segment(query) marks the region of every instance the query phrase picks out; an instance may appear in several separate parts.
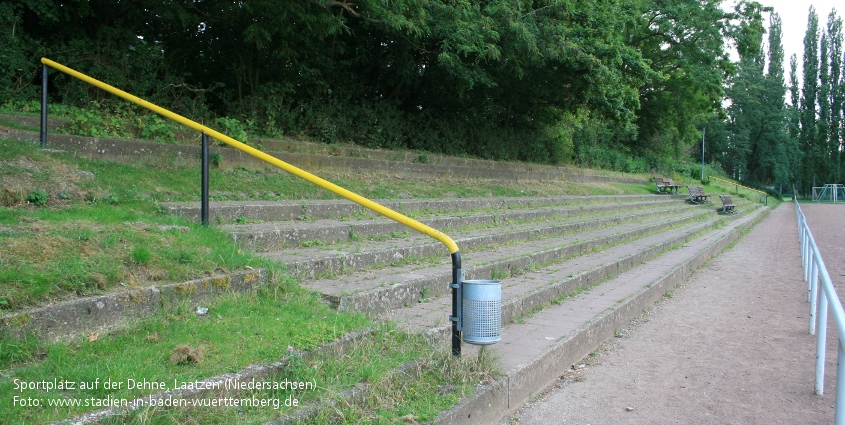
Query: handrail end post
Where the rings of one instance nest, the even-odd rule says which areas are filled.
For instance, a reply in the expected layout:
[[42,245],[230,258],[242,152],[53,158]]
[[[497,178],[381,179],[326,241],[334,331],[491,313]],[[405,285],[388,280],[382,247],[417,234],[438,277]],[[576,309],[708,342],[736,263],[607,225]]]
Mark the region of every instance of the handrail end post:
[[48,70],[47,65],[42,63],[41,99],[41,106],[40,129],[40,142],[41,148],[46,148],[47,128],[47,100],[48,78]]
[[209,223],[209,144],[208,135],[202,133],[201,160],[202,164],[201,177],[201,221],[202,225],[207,227]]
[[453,270],[453,281],[451,285],[452,293],[452,313],[450,320],[452,325],[451,330],[451,346],[453,356],[461,357],[462,307],[462,283],[464,279],[464,272],[461,265],[461,259],[460,250],[451,254]]

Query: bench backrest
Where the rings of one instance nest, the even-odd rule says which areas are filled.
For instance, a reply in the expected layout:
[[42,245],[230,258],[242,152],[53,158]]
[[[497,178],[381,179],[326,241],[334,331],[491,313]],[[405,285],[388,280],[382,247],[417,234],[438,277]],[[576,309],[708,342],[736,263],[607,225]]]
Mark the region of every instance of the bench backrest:
[[688,191],[691,196],[699,196],[703,195],[703,191],[701,187],[695,186],[687,186]]
[[664,183],[664,179],[661,177],[656,177],[655,176],[654,181],[657,186],[662,186],[666,183]]
[[731,200],[730,196],[726,195],[720,195],[720,198],[723,204],[724,205],[733,204],[732,200]]

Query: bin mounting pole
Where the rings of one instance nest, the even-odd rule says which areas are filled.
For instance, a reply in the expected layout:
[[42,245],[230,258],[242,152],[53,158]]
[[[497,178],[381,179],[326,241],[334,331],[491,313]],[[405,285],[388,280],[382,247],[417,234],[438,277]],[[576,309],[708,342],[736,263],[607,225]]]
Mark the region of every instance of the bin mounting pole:
[[461,356],[461,346],[462,314],[462,282],[464,279],[464,273],[461,267],[461,259],[460,250],[451,254],[453,273],[452,283],[450,286],[452,290],[452,315],[449,317],[452,324],[451,341],[452,339],[452,354],[456,356]]

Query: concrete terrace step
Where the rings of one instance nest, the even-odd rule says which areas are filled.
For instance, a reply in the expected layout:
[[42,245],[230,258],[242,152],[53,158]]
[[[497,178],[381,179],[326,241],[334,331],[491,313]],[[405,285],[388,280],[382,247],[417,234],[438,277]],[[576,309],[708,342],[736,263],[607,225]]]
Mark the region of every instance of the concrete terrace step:
[[[681,212],[675,209],[637,212],[638,214],[555,225],[533,226],[500,233],[486,229],[471,232],[467,234],[453,233],[453,238],[461,249],[465,259],[470,258],[464,252],[487,246],[522,243],[520,247],[534,247],[539,250],[580,239],[589,238],[594,234],[598,235],[632,231],[639,232],[656,230],[668,226],[677,221],[708,214],[708,210],[694,208]],[[261,254],[265,256],[288,264],[289,271],[303,279],[316,279],[322,276],[337,276],[371,268],[387,266],[419,259],[449,258],[442,244],[423,236],[353,245],[348,251],[320,248],[301,248]],[[570,234],[562,239],[556,235]],[[571,233],[581,231],[578,235]]]
[[[398,175],[426,178],[451,177],[498,180],[530,180],[584,182],[612,182],[641,184],[647,181],[612,172],[587,170],[549,165],[453,157],[429,153],[368,149],[352,145],[338,146],[295,140],[250,139],[249,141],[267,153],[293,165],[314,172],[352,172],[361,174]],[[51,133],[46,136],[49,148],[74,152],[101,160],[125,162],[166,157],[190,161],[196,158],[197,147],[148,141],[88,137]],[[223,155],[223,166],[240,166],[263,169],[267,164],[235,149],[213,146],[210,151]],[[39,141],[39,132],[11,129],[5,137],[11,140],[34,143]],[[39,127],[40,117],[0,114],[0,118],[26,126]],[[49,116],[48,127],[51,131],[64,122]]]
[[[505,278],[502,285],[502,323],[506,324],[532,310],[543,306],[562,296],[577,291],[636,266],[658,255],[662,255],[671,248],[689,241],[713,230],[719,218],[686,226],[677,227],[622,244],[568,259],[538,270],[529,270],[522,274]],[[396,321],[409,331],[417,333],[448,332],[450,328],[440,326],[445,323],[444,318],[451,314],[451,297],[444,296],[434,299],[424,300],[408,308],[393,310],[383,313],[380,317]],[[723,223],[728,221],[722,218]]]
[[[723,226],[694,239],[689,238],[679,246],[620,272],[604,280],[593,280],[580,286],[582,290],[557,303],[550,303],[556,297],[546,297],[546,308],[538,309],[535,301],[521,307],[538,289],[516,293],[511,289],[502,291],[509,295],[503,306],[503,318],[511,321],[502,327],[502,340],[489,348],[505,374],[493,383],[482,388],[474,395],[464,400],[455,408],[441,415],[436,424],[481,424],[494,423],[551,384],[560,374],[585,356],[646,308],[689,276],[692,271],[720,252],[739,236],[741,231],[750,227],[769,212],[769,208],[751,208],[746,205],[746,213]],[[414,314],[409,308],[389,315],[396,320],[414,322],[406,326],[422,331],[426,330],[445,344],[449,336],[445,326],[433,327],[427,314]],[[566,270],[532,272],[515,280],[511,288],[525,285],[532,279],[558,279]],[[464,355],[471,356],[479,350],[477,346],[464,345]],[[593,270],[585,270],[582,274],[589,274]],[[512,310],[506,316],[504,310]],[[415,307],[418,313],[422,307]]]
[[[232,235],[238,244],[249,249],[265,252],[284,248],[299,247],[309,241],[319,241],[326,244],[331,244],[346,241],[358,242],[362,239],[382,238],[409,231],[415,235],[420,233],[392,220],[371,218],[354,220],[335,220],[327,219],[311,221],[290,221],[248,224],[223,225],[223,229]],[[676,199],[660,199],[656,200],[633,202],[618,202],[572,206],[541,207],[533,209],[507,210],[503,212],[491,212],[487,209],[463,215],[433,215],[426,218],[416,218],[422,223],[444,232],[474,226],[494,226],[554,219],[563,217],[623,210],[627,211],[673,205],[678,206],[683,204]]]
[[[689,224],[694,227],[700,219],[716,220],[714,214],[689,214],[672,220],[653,221],[646,225],[640,223],[603,229],[586,233],[504,246],[464,255],[463,263],[468,278],[481,279],[490,278],[498,274],[514,275],[528,270],[557,263],[614,244],[643,237],[652,233],[666,231],[669,227]],[[438,263],[426,265],[408,265],[364,272],[338,278],[305,282],[306,286],[322,293],[341,308],[367,312],[375,314],[415,304],[422,298],[433,298],[446,294],[451,277],[451,266],[449,260],[444,259]],[[708,226],[712,222],[706,221],[700,226]]]
[[[238,201],[214,202],[210,204],[209,219],[215,222],[230,223],[241,217],[252,220],[272,221],[324,219],[360,216],[378,216],[374,212],[350,201],[344,200],[270,201]],[[387,200],[373,200],[381,205],[402,213],[417,212],[437,212],[470,211],[482,209],[501,209],[532,208],[557,205],[581,205],[593,203],[654,201],[658,199],[664,199],[666,195],[598,195],[594,196],[514,197],[474,198]],[[161,203],[162,208],[169,213],[181,216],[191,220],[200,220],[200,202]],[[680,200],[688,198],[681,195],[671,196]]]

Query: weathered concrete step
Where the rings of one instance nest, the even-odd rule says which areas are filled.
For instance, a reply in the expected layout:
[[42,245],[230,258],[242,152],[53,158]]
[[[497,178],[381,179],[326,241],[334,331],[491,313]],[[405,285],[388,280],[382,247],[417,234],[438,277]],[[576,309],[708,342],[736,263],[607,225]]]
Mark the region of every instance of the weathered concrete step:
[[[455,178],[522,181],[609,182],[644,184],[647,180],[632,178],[625,174],[603,171],[590,171],[581,169],[537,164],[451,157],[435,154],[425,154],[403,151],[375,150],[352,146],[332,146],[295,140],[250,139],[250,142],[258,146],[267,153],[300,168],[316,173],[325,172],[358,173],[368,175],[395,175],[425,178]],[[196,161],[197,147],[148,141],[89,137],[51,133],[46,136],[49,148],[74,152],[100,160],[131,162],[141,159],[178,158],[185,162]],[[222,167],[240,166],[259,169],[267,168],[267,163],[235,149],[212,146],[211,151],[223,157]],[[38,143],[40,134],[36,131],[11,129],[4,137],[23,142]],[[19,125],[39,127],[39,117],[18,116],[9,114],[0,114],[6,120],[15,122]],[[57,120],[49,116],[48,128],[53,129]],[[418,161],[422,155],[426,161]]]
[[[709,259],[718,254],[741,236],[741,232],[754,224],[769,212],[769,208],[759,208],[744,214],[729,225],[716,230],[706,237],[691,241],[665,255],[623,273],[573,297],[558,305],[553,305],[521,320],[502,327],[502,341],[488,348],[498,360],[504,375],[493,383],[481,388],[473,395],[439,417],[435,424],[485,424],[494,423],[551,384],[566,370],[593,350],[647,307],[683,281],[697,268]],[[464,345],[464,355],[471,356],[478,352],[478,347]]]
[[[303,279],[316,279],[322,276],[337,276],[365,269],[399,263],[412,260],[431,259],[444,256],[446,252],[442,244],[421,236],[414,238],[400,239],[378,242],[356,243],[346,251],[327,247],[291,249],[261,254],[264,258],[270,258],[287,264],[289,272]],[[555,236],[576,231],[582,231],[650,220],[666,220],[673,216],[682,216],[673,210],[650,215],[646,213],[548,226],[541,226],[500,234],[482,230],[474,232],[465,237],[452,237],[463,251],[476,249],[480,247],[522,242]],[[706,214],[710,212],[702,209],[690,209],[688,214]]]
[[[341,308],[374,314],[418,303],[420,298],[438,297],[447,293],[451,275],[451,265],[447,260],[437,264],[421,267],[408,266],[357,274],[353,278],[325,280],[306,283],[308,287],[322,293]],[[589,239],[572,237],[541,241],[531,246],[506,246],[465,257],[464,265],[468,278],[484,279],[498,274],[513,275],[544,265],[549,265],[624,241],[632,240],[675,226],[681,226],[704,219],[716,220],[713,214],[692,214],[685,217],[668,220],[643,226],[632,226],[621,232],[618,228],[606,229],[593,233]]]
[[0,332],[19,335],[31,333],[49,340],[63,340],[90,334],[92,332],[106,332],[126,327],[139,318],[148,317],[163,311],[168,311],[186,301],[194,305],[227,293],[239,293],[254,292],[268,281],[268,275],[265,269],[250,269],[183,282],[127,290],[56,303],[48,306],[11,313],[0,317]]
[[[245,201],[215,202],[210,204],[209,216],[211,221],[225,223],[234,222],[240,217],[252,220],[272,221],[321,219],[360,216],[377,216],[372,211],[347,200],[309,200],[305,201]],[[388,208],[404,213],[419,211],[424,212],[470,211],[488,208],[502,209],[517,208],[533,208],[542,206],[615,202],[639,202],[664,198],[668,195],[598,195],[594,196],[514,197],[387,200],[373,200]],[[166,212],[193,220],[198,220],[200,216],[200,202],[161,203]],[[686,198],[678,195],[673,197],[679,200]]]
[[605,171],[590,171],[565,167],[517,162],[499,161],[450,156],[431,153],[422,153],[410,151],[398,151],[369,149],[354,145],[329,145],[289,139],[279,140],[256,138],[249,141],[268,150],[347,157],[377,159],[415,164],[419,162],[421,158],[425,158],[426,164],[441,165],[478,167],[493,170],[501,170],[522,172],[549,171],[558,173],[562,172],[571,175],[626,179],[630,181],[638,181],[622,174]]
[[[502,323],[507,324],[529,312],[546,306],[554,300],[626,271],[658,256],[666,254],[672,248],[713,231],[717,222],[726,223],[724,218],[688,226],[683,226],[570,259],[536,270],[531,270],[516,276],[508,276],[502,279]],[[381,318],[396,321],[405,330],[412,333],[424,333],[433,336],[438,333],[450,331],[449,327],[443,327],[451,313],[451,297],[447,294],[436,298],[421,299],[419,303],[408,307],[389,311],[381,314]],[[480,277],[471,276],[467,279]]]
[[[291,221],[249,224],[240,224],[226,225],[221,228],[230,234],[241,247],[262,252],[299,247],[310,241],[319,241],[326,244],[387,237],[406,232],[416,235],[420,233],[400,223],[387,219],[342,220]],[[630,211],[663,207],[671,205],[683,205],[676,199],[659,199],[650,201],[597,204],[561,207],[544,207],[527,210],[508,210],[491,213],[483,211],[469,215],[422,218],[415,218],[422,223],[444,232],[475,226],[499,226],[531,221],[547,220],[590,213],[604,213],[623,210]]]

